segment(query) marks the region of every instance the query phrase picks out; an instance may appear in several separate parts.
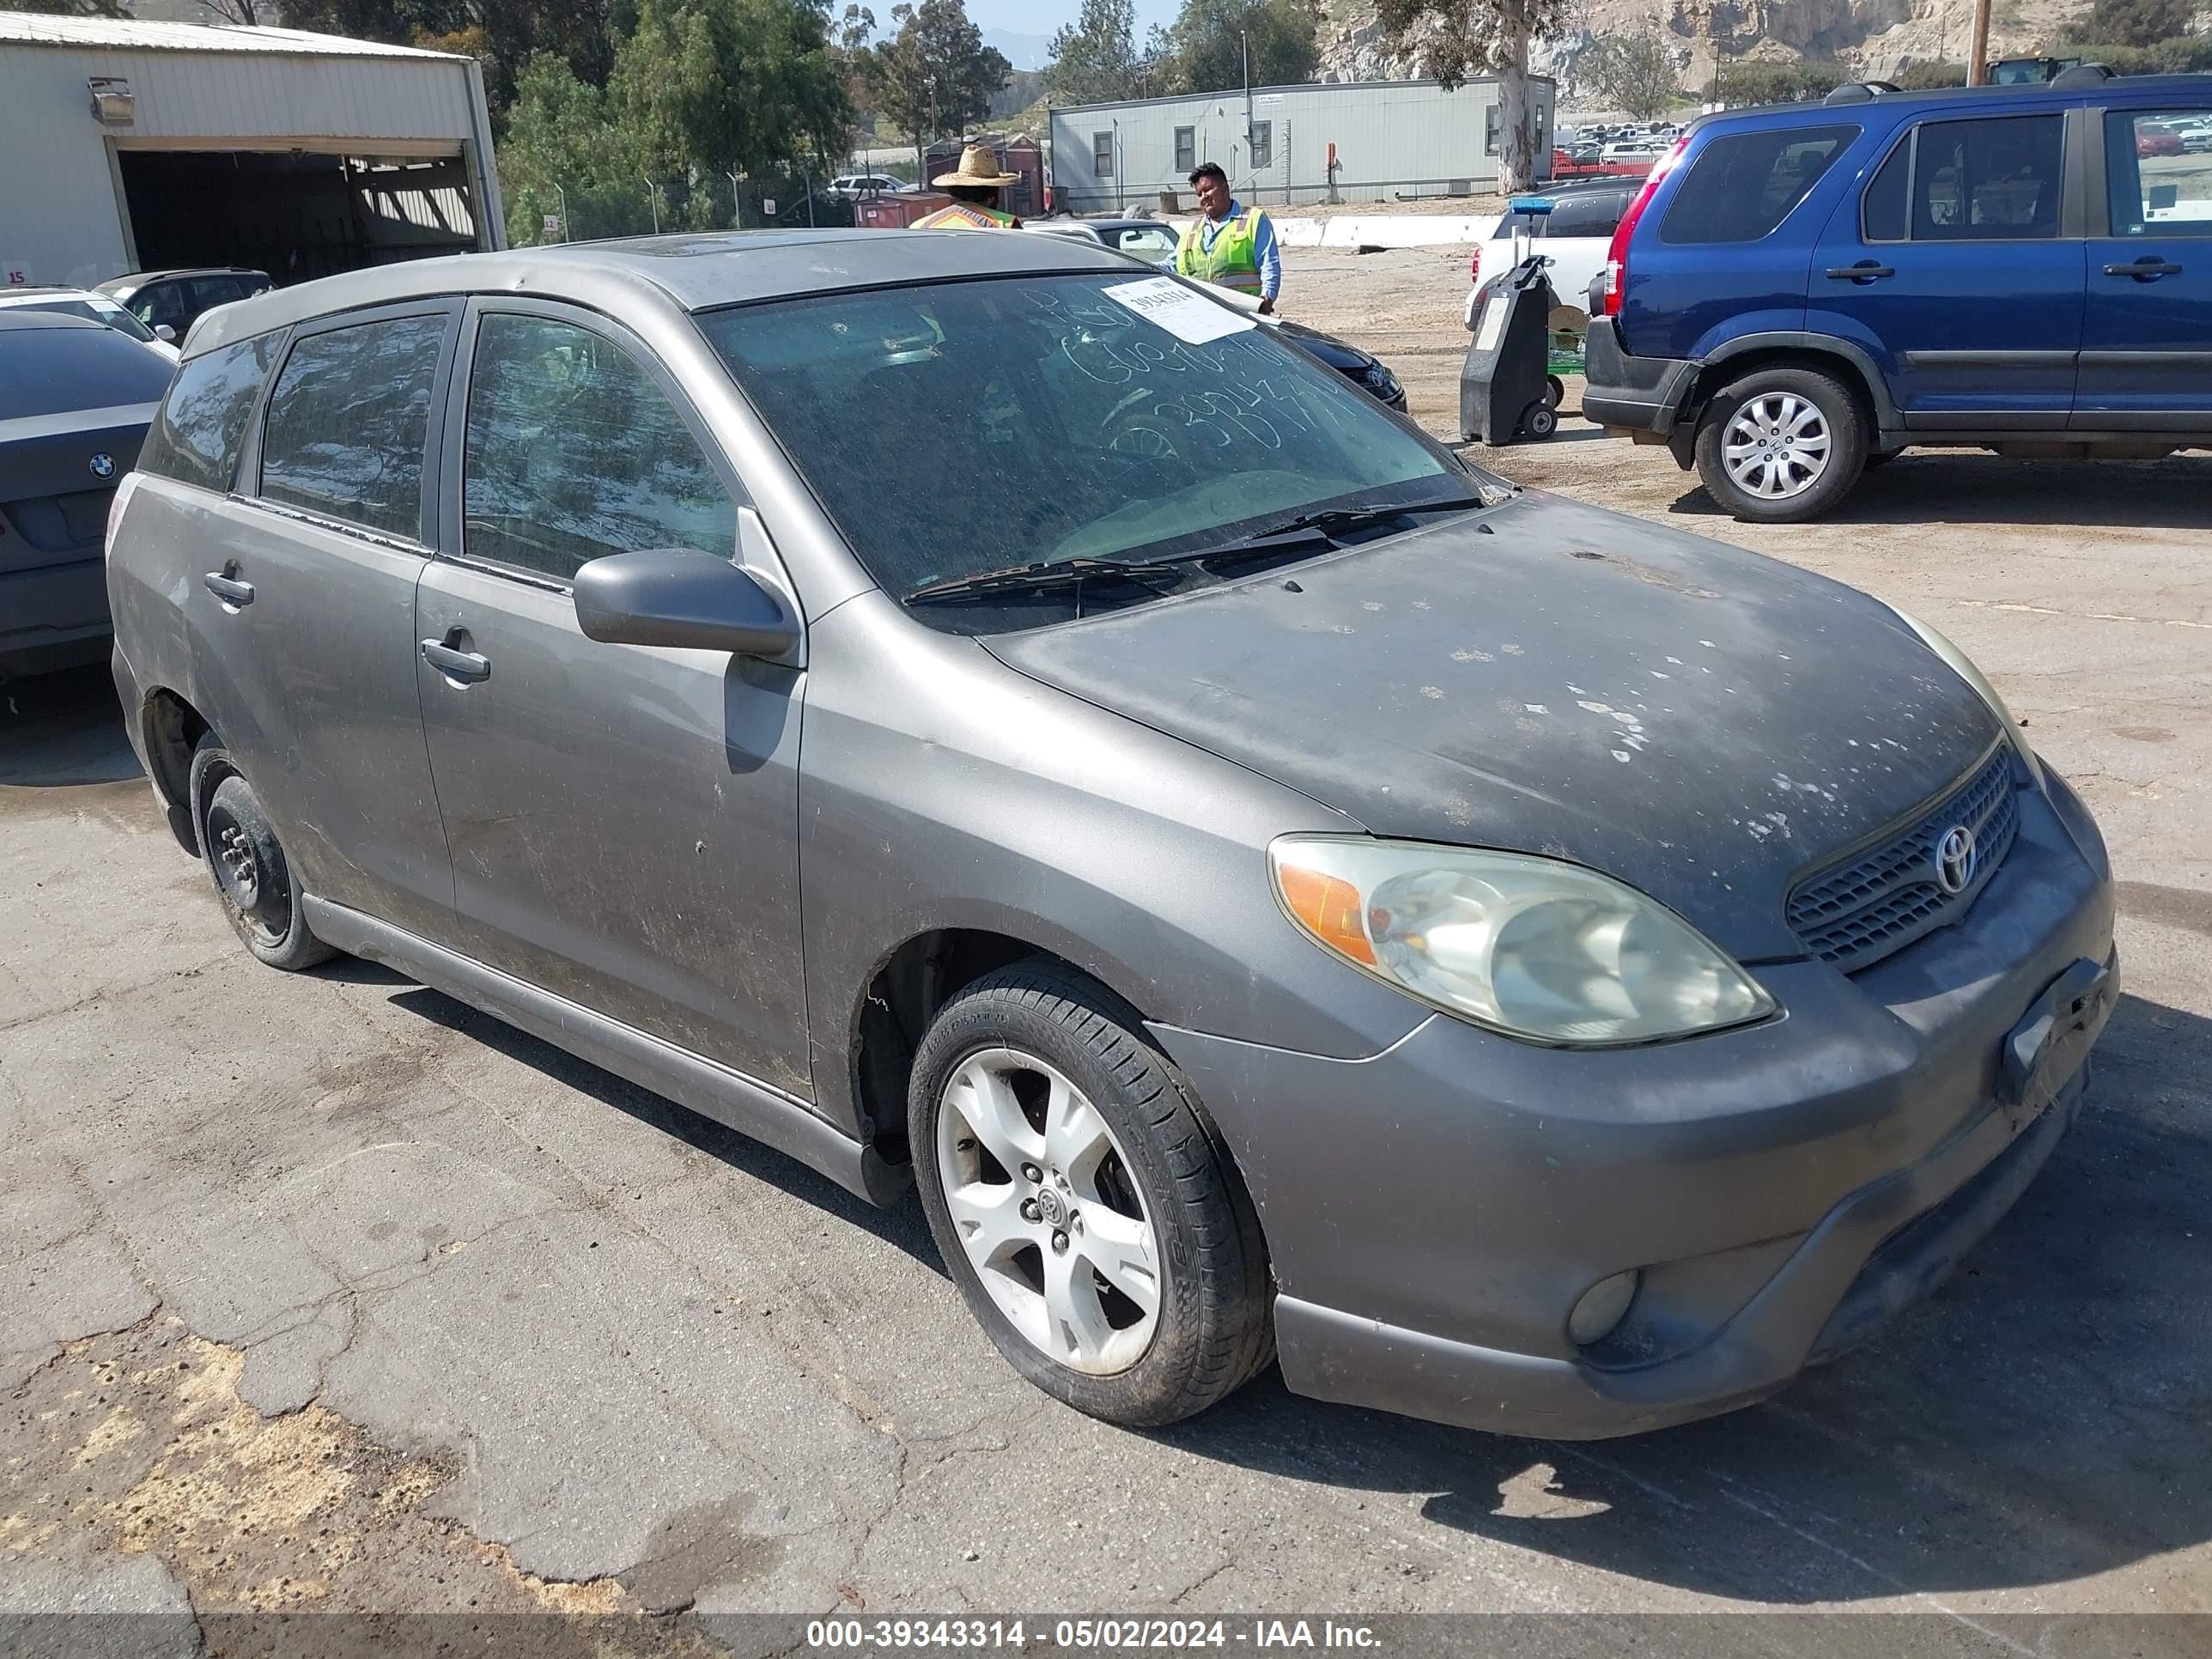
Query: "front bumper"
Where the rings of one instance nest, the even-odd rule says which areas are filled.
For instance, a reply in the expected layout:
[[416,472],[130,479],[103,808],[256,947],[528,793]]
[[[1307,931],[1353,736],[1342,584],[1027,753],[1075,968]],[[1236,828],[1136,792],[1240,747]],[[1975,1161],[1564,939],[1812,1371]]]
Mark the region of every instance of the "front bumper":
[[[1614,1051],[1540,1050],[1437,1015],[1372,1059],[1334,1061],[1166,1029],[1158,1034],[1219,1122],[1258,1202],[1279,1285],[1276,1329],[1285,1379],[1295,1392],[1498,1431],[1577,1439],[1631,1433],[1710,1415],[1771,1394],[1928,1292],[2006,1211],[2046,1159],[2080,1103],[2085,1058],[2113,1004],[2112,884],[2094,826],[2062,781],[2049,799],[2024,794],[2021,837],[1966,917],[1851,978],[1803,960],[1753,968],[1784,1012],[1762,1025],[1667,1045]],[[1620,1328],[1585,1348],[1566,1336],[1566,1315],[1589,1285],[1633,1268],[1642,1285]],[[2007,1051],[2062,979],[2069,996],[2095,981],[2030,1077]]]
[[1624,349],[1614,319],[1593,315],[1585,336],[1585,386],[1582,406],[1585,419],[1602,426],[1664,435],[1670,434],[1700,365],[1697,361],[1632,356]]

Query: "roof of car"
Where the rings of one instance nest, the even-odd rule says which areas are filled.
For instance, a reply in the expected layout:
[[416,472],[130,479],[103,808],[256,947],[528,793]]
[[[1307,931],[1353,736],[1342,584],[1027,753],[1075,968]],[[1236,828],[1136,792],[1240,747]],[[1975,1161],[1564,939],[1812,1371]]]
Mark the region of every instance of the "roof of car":
[[234,266],[204,266],[149,270],[127,273],[107,280],[98,285],[100,290],[118,290],[126,287],[135,289],[159,280],[204,276],[242,275],[267,278],[269,273],[254,268]]
[[1866,96],[1834,103],[1824,100],[1727,110],[1700,115],[1690,125],[1694,130],[1780,116],[1848,121],[1853,112],[1872,109],[1906,112],[1965,101],[2037,100],[2062,106],[2119,97],[2132,106],[2139,97],[2182,96],[2202,99],[2212,89],[2212,74],[2190,73],[2134,76],[2118,76],[2061,86],[2051,83],[1995,83],[1975,87],[1869,92]]
[[224,343],[339,312],[442,295],[498,293],[570,299],[613,313],[642,285],[657,289],[687,311],[818,292],[988,275],[1086,270],[1127,271],[1127,261],[1097,245],[1072,238],[970,232],[815,229],[672,234],[444,257],[372,267],[266,292],[208,312],[186,340],[187,355],[197,356]]

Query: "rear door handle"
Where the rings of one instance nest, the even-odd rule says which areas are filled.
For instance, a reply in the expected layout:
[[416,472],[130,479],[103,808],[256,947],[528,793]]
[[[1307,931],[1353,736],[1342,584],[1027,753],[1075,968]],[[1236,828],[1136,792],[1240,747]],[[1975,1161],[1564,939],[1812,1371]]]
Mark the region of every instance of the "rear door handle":
[[488,658],[480,654],[455,648],[434,639],[424,639],[420,643],[421,654],[425,661],[449,678],[471,684],[489,679],[492,670]]
[[228,607],[241,608],[252,603],[255,597],[255,590],[252,585],[220,572],[209,572],[204,577],[204,586]]
[[1895,276],[1894,268],[1869,261],[1848,266],[1832,267],[1825,272],[1829,279],[1851,281],[1862,284]]
[[2148,282],[2162,276],[2182,274],[2184,269],[2180,264],[2172,264],[2155,256],[2148,256],[2133,263],[2105,264],[2104,269],[2106,276],[2131,277],[2140,282]]

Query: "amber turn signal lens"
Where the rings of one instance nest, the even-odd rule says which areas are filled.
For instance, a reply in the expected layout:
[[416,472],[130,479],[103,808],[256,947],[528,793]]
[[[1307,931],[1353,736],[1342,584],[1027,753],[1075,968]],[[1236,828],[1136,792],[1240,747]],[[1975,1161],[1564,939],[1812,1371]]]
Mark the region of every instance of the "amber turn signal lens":
[[1293,916],[1321,941],[1352,960],[1370,966],[1376,965],[1376,957],[1362,924],[1360,895],[1348,881],[1288,864],[1279,867],[1278,878],[1285,902]]

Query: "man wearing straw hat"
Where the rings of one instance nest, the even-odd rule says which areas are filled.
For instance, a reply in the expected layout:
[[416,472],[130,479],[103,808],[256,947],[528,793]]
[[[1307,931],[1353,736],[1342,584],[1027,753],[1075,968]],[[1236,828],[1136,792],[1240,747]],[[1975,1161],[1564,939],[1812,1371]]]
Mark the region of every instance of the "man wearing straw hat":
[[981,144],[964,147],[957,170],[934,177],[932,185],[947,191],[955,199],[951,204],[913,222],[911,228],[986,229],[1018,228],[1020,219],[1001,209],[1006,187],[1018,182],[1018,175],[998,172],[999,164],[991,149]]

